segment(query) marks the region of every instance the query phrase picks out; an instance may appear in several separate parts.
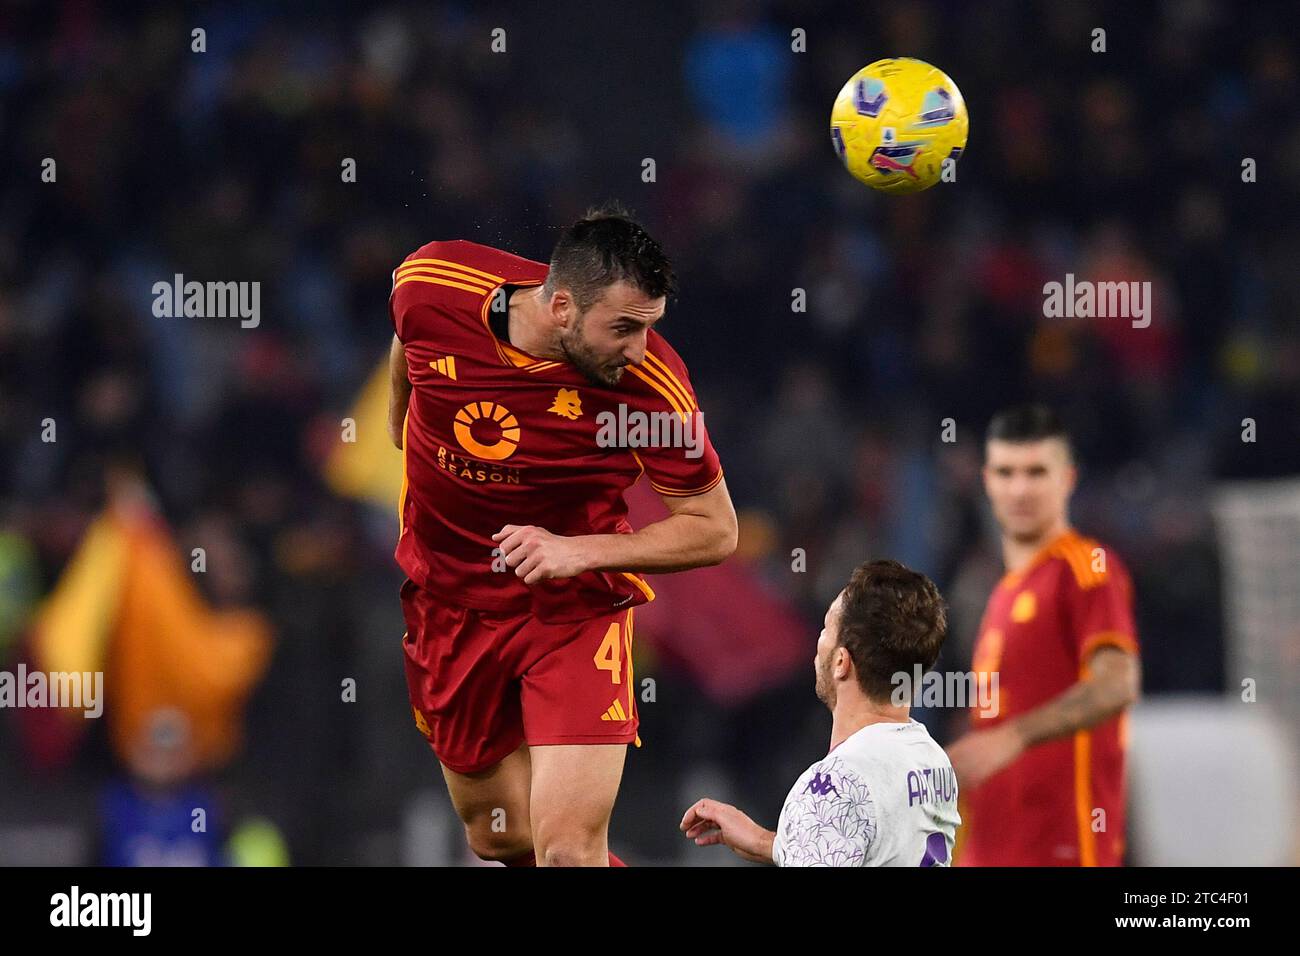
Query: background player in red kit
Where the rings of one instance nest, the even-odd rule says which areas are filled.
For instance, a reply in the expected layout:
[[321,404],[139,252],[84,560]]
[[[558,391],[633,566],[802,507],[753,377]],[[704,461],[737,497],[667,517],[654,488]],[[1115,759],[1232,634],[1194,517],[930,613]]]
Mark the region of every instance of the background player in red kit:
[[[468,241],[433,242],[412,253],[394,273],[391,434],[405,455],[397,560],[409,578],[402,590],[407,680],[416,723],[440,760],[451,797],[476,855],[516,865],[601,865],[619,862],[607,849],[608,826],[628,744],[640,741],[631,660],[634,607],[654,598],[641,573],[673,572],[718,563],[736,548],[736,516],[683,362],[653,328],[676,286],[671,266],[656,242],[621,209],[593,211],[560,235],[549,266]],[[644,415],[681,423],[679,442],[611,444],[600,423],[622,412],[624,422]],[[645,473],[671,515],[634,533],[627,521],[623,492]]]
[[972,711],[974,730],[947,748],[961,788],[964,826],[958,840],[956,864],[968,866],[1120,865],[1123,856],[1126,708],[1138,700],[1140,673],[1130,577],[1113,551],[1079,534],[1069,526],[1068,505],[1077,477],[1067,434],[1053,412],[1041,406],[1027,406],[1001,412],[990,424],[986,441],[985,488],[1001,530],[1006,573],[991,596],[981,622],[972,667],[978,674],[998,674],[996,706]]

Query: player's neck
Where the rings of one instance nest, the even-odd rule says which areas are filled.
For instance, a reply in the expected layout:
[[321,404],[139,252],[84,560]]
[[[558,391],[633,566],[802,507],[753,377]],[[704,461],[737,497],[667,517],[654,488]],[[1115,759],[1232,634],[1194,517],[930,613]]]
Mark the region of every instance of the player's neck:
[[518,289],[511,293],[508,312],[508,325],[510,344],[523,351],[539,358],[562,360],[567,358],[554,342],[543,312],[542,295],[543,286],[530,289]]
[[842,695],[837,701],[832,714],[832,729],[829,750],[833,750],[852,735],[867,726],[878,723],[907,723],[910,719],[910,706],[879,705],[874,703],[863,695],[857,693],[851,700]]
[[1044,547],[1069,530],[1069,523],[1067,518],[1063,516],[1034,538],[1019,539],[1003,533],[1002,542],[1005,570],[1009,572],[1016,572],[1021,570],[1033,560]]

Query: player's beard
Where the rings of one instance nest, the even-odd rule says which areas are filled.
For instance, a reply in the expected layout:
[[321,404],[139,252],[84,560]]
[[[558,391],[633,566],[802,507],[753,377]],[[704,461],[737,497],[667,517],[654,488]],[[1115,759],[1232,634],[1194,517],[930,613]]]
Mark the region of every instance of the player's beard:
[[613,386],[618,384],[623,374],[623,367],[611,365],[602,361],[586,341],[582,334],[585,317],[585,313],[577,318],[571,328],[561,331],[559,345],[567,360],[577,368],[589,381],[598,386]]
[[829,672],[829,660],[824,660],[819,657],[815,662],[815,694],[829,709],[833,710],[836,702],[836,692],[834,683]]

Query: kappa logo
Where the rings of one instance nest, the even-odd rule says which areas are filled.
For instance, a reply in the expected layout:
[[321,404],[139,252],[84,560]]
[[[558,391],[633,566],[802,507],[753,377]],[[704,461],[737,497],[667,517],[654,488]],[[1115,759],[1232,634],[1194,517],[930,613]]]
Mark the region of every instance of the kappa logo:
[[830,793],[840,796],[838,791],[834,785],[830,775],[819,772],[815,772],[814,776],[805,789],[804,793],[810,792],[817,796],[824,796]]
[[491,402],[471,402],[460,409],[454,417],[453,430],[456,439],[466,451],[478,458],[493,461],[504,460],[513,454],[521,439],[521,431],[517,418],[504,406]]
[[577,389],[560,388],[553,402],[548,411],[571,420],[577,420],[582,414],[580,397]]

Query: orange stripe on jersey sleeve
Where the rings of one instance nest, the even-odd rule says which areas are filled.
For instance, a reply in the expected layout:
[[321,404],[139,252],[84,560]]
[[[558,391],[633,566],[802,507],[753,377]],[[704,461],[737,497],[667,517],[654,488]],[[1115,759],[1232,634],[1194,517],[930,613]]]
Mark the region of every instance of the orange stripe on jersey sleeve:
[[481,296],[486,294],[486,290],[482,287],[438,277],[410,274],[399,276],[394,285],[394,290],[407,282],[417,282],[441,285],[474,293]]
[[428,266],[412,266],[402,265],[395,271],[395,279],[402,279],[417,276],[440,277],[457,281],[477,288],[485,292],[493,288],[493,284],[488,280],[451,268]]
[[644,381],[653,388],[668,402],[669,406],[681,416],[684,422],[689,415],[672,392],[657,380],[651,377],[640,368],[634,365],[627,365],[627,370]]
[[1080,660],[1086,662],[1092,653],[1102,647],[1111,646],[1136,655],[1138,651],[1136,642],[1132,635],[1116,631],[1107,631],[1091,635],[1083,641],[1080,653]]
[[663,495],[675,497],[685,497],[694,496],[705,493],[719,484],[723,477],[723,471],[720,469],[717,475],[707,483],[694,489],[678,489],[662,486],[651,479],[650,483],[653,490]]
[[697,407],[690,395],[689,390],[685,388],[669,367],[659,358],[647,350],[643,366],[655,374],[670,387],[679,398],[686,409],[693,410]]
[[414,266],[434,266],[450,268],[463,274],[467,277],[476,277],[477,281],[490,280],[490,285],[498,285],[505,281],[504,277],[469,266],[459,262],[437,258],[418,258],[404,261],[398,268],[399,272]]

